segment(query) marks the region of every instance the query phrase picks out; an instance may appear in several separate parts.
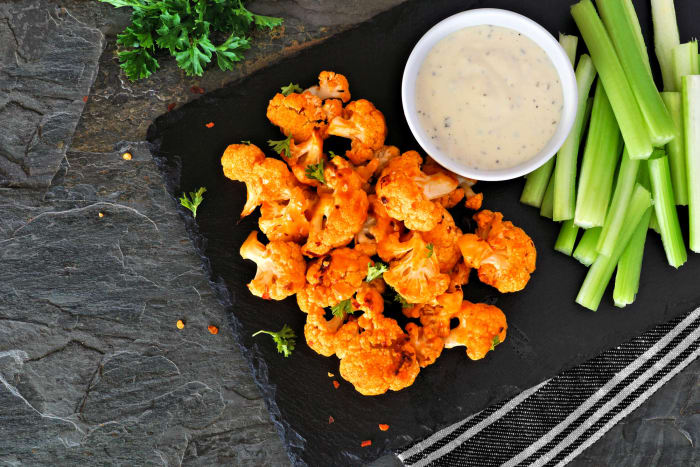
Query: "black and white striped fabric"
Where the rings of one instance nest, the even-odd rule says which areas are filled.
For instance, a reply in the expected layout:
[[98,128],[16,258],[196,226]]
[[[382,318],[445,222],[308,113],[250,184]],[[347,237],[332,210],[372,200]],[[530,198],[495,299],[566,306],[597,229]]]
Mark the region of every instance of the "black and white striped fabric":
[[565,465],[597,440],[613,426],[648,398],[665,383],[700,355],[700,308],[671,321],[658,325],[649,331],[591,360],[523,392],[514,398],[492,406],[439,432],[398,454],[399,459],[407,466],[533,466]]

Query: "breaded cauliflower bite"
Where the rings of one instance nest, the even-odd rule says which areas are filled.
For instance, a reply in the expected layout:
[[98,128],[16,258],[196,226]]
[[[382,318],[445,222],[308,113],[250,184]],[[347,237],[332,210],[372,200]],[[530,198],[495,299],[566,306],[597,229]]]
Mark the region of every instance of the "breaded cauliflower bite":
[[351,149],[346,152],[346,156],[355,164],[360,164],[369,160],[374,156],[374,152],[383,146],[387,131],[385,120],[383,115],[369,100],[361,99],[348,103],[344,110],[345,117],[337,116],[330,121],[327,130],[327,134],[351,139]]
[[408,229],[422,231],[429,231],[435,228],[441,217],[443,211],[438,203],[430,201],[452,192],[457,186],[457,179],[442,172],[431,175],[424,174],[420,168],[422,159],[416,151],[407,151],[398,158],[391,159],[382,172],[375,187],[377,196],[391,217],[404,222]]
[[318,306],[325,307],[333,306],[344,300],[351,298],[363,283],[368,271],[368,266],[371,262],[368,256],[356,250],[344,247],[335,249],[325,256],[318,258],[310,263],[306,275],[306,284],[302,293],[307,301]]
[[227,147],[221,159],[224,174],[227,178],[246,183],[247,199],[240,217],[248,216],[257,206],[266,201],[280,201],[290,199],[292,192],[298,185],[285,164],[279,160],[265,157],[264,153],[254,144],[232,144]]
[[481,303],[472,303],[468,301],[464,301],[459,311],[453,317],[460,319],[457,327],[451,330],[449,335],[445,340],[445,348],[451,348],[465,345],[468,357],[473,360],[484,358],[487,353],[505,340],[507,327],[506,318],[502,311],[495,306]]
[[440,267],[435,245],[429,248],[429,244],[425,242],[419,232],[412,232],[406,242],[400,242],[394,250],[392,255],[395,259],[390,263],[388,271],[383,274],[383,278],[387,284],[394,288],[408,303],[425,303],[431,301],[447,290],[450,280],[449,276],[440,272]]
[[255,277],[247,286],[253,295],[266,299],[281,300],[300,291],[306,283],[305,277],[306,265],[298,243],[274,241],[264,245],[257,240],[257,231],[252,231],[240,248],[240,253],[243,258],[254,261],[258,267]]
[[272,241],[279,241],[302,242],[307,238],[310,226],[309,218],[319,197],[313,192],[300,186],[291,191],[289,199],[278,201],[263,202],[260,211],[259,226],[261,231]]
[[502,213],[483,210],[474,216],[478,226],[475,234],[465,234],[457,241],[467,266],[478,269],[478,276],[481,281],[496,288],[503,293],[522,290],[527,284],[536,265],[536,249],[530,237],[521,229],[515,226],[509,221],[503,221]]
[[349,84],[347,79],[344,75],[330,71],[322,71],[318,76],[319,84],[311,87],[306,90],[312,94],[324,100],[327,99],[338,99],[345,103],[349,101],[351,96],[349,89]]
[[318,189],[320,198],[312,214],[308,239],[302,250],[304,254],[311,257],[324,255],[333,248],[347,245],[362,228],[366,219],[368,207],[368,198],[366,193],[362,188],[363,181],[348,162],[341,157],[334,157],[323,171],[327,186]]
[[291,136],[296,142],[303,142],[310,138],[314,129],[320,129],[323,134],[327,126],[327,118],[326,113],[322,107],[323,103],[320,98],[308,92],[292,93],[286,96],[280,93],[276,94],[269,102],[267,110],[267,118],[287,136]]

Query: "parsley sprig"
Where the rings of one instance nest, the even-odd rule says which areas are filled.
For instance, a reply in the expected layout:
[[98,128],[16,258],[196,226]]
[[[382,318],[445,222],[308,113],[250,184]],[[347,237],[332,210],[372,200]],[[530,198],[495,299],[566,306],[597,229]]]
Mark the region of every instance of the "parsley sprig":
[[287,96],[292,93],[299,93],[303,92],[303,90],[298,84],[289,82],[289,85],[281,87],[281,93],[285,96]]
[[296,336],[293,330],[286,324],[285,324],[281,330],[276,332],[264,330],[260,330],[252,335],[254,337],[260,334],[266,334],[271,336],[276,344],[278,353],[283,354],[286,358],[292,353],[295,348]]
[[276,153],[285,157],[290,157],[290,146],[292,139],[291,135],[286,138],[282,140],[268,140],[267,143]]
[[305,171],[306,177],[310,179],[314,179],[319,181],[323,184],[326,184],[324,173],[324,163],[322,159],[318,164],[311,164],[306,167]]
[[428,243],[426,247],[427,251],[426,252],[426,258],[431,258],[434,252],[434,246],[432,243]]
[[[206,66],[215,58],[219,68],[225,71],[233,69],[235,63],[244,59],[243,52],[251,47],[248,35],[252,28],[273,28],[282,24],[282,19],[253,13],[244,7],[243,0],[99,0],[117,8],[128,7],[132,9],[131,24],[118,37],[120,65],[130,80],[146,78],[159,68],[159,63],[154,56],[158,49],[168,51],[187,75],[201,76]],[[217,44],[214,37],[225,37],[224,41]]]
[[379,261],[378,261],[373,264],[368,262],[368,272],[366,278],[366,282],[370,282],[375,279],[382,276],[384,272],[388,271],[387,265]]
[[197,214],[197,210],[199,206],[203,201],[203,194],[207,191],[205,187],[201,187],[195,192],[190,192],[189,195],[190,199],[185,191],[179,199],[181,205],[186,208],[190,210],[195,218]]
[[494,350],[496,346],[500,344],[501,342],[499,336],[494,336],[492,340],[492,342],[490,350]]
[[331,310],[334,316],[337,316],[343,318],[348,314],[352,314],[356,311],[353,306],[350,299],[346,299],[331,307]]

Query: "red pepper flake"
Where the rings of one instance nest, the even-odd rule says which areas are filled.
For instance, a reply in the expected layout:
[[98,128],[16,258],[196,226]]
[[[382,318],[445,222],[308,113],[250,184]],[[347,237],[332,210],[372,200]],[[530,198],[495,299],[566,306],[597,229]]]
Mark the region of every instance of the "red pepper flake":
[[214,335],[218,334],[219,330],[218,327],[217,327],[213,325],[209,325],[208,328],[209,332]]
[[379,424],[379,429],[382,431],[387,431],[389,429],[389,425],[387,424]]
[[334,388],[337,389],[339,388],[340,384],[339,385],[338,381],[334,380],[333,383]]
[[215,126],[214,122],[210,122],[205,125],[207,129],[208,128],[213,128]]
[[83,96],[82,99],[84,103],[87,103],[88,99],[88,98],[87,94],[86,96]]
[[361,442],[361,447],[367,447],[372,445],[372,441],[370,440],[365,440]]
[[335,419],[334,421],[334,417],[330,416],[329,415],[328,423],[330,424],[334,423]]
[[206,91],[202,88],[196,85],[195,85],[191,87],[190,90],[193,94],[204,94],[205,92]]
[[176,103],[174,102],[172,103],[170,103],[167,107],[167,111],[169,112],[173,110],[176,106]]

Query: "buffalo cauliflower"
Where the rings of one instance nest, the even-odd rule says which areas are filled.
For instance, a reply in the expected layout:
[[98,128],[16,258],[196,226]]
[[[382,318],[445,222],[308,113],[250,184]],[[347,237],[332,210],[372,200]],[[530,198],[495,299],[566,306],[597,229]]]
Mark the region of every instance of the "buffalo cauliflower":
[[310,263],[306,272],[306,284],[298,300],[311,303],[321,307],[333,306],[346,299],[350,299],[361,286],[367,274],[368,266],[371,262],[369,257],[364,253],[345,247],[332,250],[329,254],[316,259]]
[[311,137],[301,143],[297,144],[292,140],[289,145],[289,154],[285,154],[287,162],[292,170],[292,172],[299,182],[316,187],[320,185],[320,181],[308,177],[307,168],[310,166],[319,164],[325,158],[323,154],[323,141],[319,129],[314,129],[311,134]]
[[314,129],[320,129],[324,134],[327,126],[327,115],[323,108],[322,100],[309,92],[291,93],[286,96],[280,93],[276,94],[269,102],[267,110],[267,117],[274,125],[278,126],[286,136],[291,136],[296,142],[304,142],[310,138]]
[[458,183],[458,187],[454,191],[434,200],[446,208],[450,208],[456,206],[460,201],[466,197],[465,204],[466,207],[473,210],[480,210],[483,200],[483,194],[474,192],[472,187],[478,182],[475,180],[455,174],[436,163],[433,159],[428,157],[422,169],[426,174],[433,175],[439,173],[444,173],[457,179]]
[[423,368],[434,363],[441,354],[444,347],[444,340],[436,334],[434,330],[429,327],[421,327],[414,323],[408,323],[405,328],[411,343],[416,352],[416,359],[421,368]]
[[247,286],[253,295],[266,299],[281,300],[302,290],[306,282],[305,278],[306,264],[302,255],[299,245],[291,242],[272,241],[265,246],[257,240],[257,231],[252,231],[240,248],[240,253],[243,258],[254,261],[258,267],[255,277]]
[[304,329],[304,333],[307,344],[310,348],[319,354],[328,357],[334,355],[336,351],[336,334],[344,322],[344,316],[335,316],[328,321],[325,317],[325,310],[321,307],[317,306],[313,306],[307,314],[307,320]]
[[442,172],[431,175],[424,174],[420,168],[422,160],[419,154],[415,151],[407,151],[398,158],[391,159],[382,172],[375,188],[377,196],[391,217],[403,221],[408,229],[422,231],[431,231],[440,220],[443,211],[438,203],[430,201],[452,192],[457,186],[457,179]]
[[308,218],[317,199],[316,194],[307,189],[297,187],[291,191],[290,198],[286,200],[263,202],[261,206],[259,224],[260,230],[272,241],[281,241],[302,242],[308,235],[310,223]]
[[506,318],[502,311],[495,306],[481,303],[475,304],[464,300],[460,309],[454,316],[460,320],[458,326],[451,330],[449,336],[445,338],[445,348],[451,348],[465,345],[468,357],[474,361],[483,358],[487,353],[505,340],[507,327]]
[[474,216],[478,226],[475,234],[465,234],[457,241],[467,266],[478,269],[478,276],[481,281],[496,288],[501,292],[513,292],[522,290],[530,279],[530,274],[535,271],[536,255],[535,247],[531,239],[525,232],[508,221],[503,221],[502,213],[483,210]]
[[362,99],[348,103],[344,110],[345,116],[337,116],[328,123],[327,134],[351,139],[351,148],[346,152],[346,156],[356,165],[369,160],[374,156],[374,152],[383,146],[387,131],[385,120],[383,115],[369,100]]
[[457,227],[451,215],[446,209],[440,206],[441,216],[436,226],[432,230],[422,233],[422,236],[425,241],[432,244],[436,247],[436,253],[440,266],[440,271],[444,273],[450,272],[460,259],[461,255],[457,242],[462,234],[461,230]]
[[347,79],[344,75],[330,71],[322,71],[318,76],[319,84],[311,87],[305,90],[322,99],[339,99],[344,103],[348,102],[350,98],[349,84]]
[[366,221],[359,232],[355,235],[355,246],[371,256],[378,254],[384,261],[389,261],[393,258],[392,253],[399,241],[400,236],[404,232],[403,223],[388,216],[384,207],[378,200],[375,195],[369,195],[369,208]]

